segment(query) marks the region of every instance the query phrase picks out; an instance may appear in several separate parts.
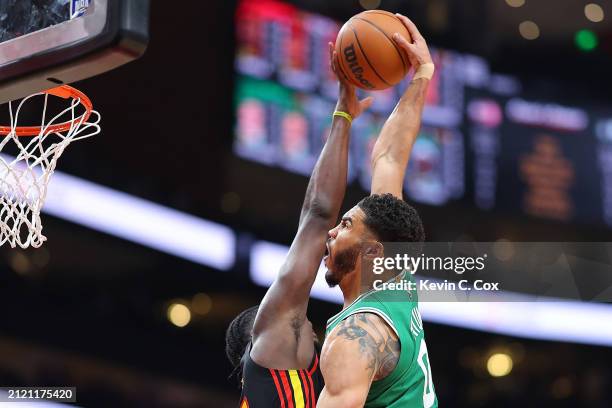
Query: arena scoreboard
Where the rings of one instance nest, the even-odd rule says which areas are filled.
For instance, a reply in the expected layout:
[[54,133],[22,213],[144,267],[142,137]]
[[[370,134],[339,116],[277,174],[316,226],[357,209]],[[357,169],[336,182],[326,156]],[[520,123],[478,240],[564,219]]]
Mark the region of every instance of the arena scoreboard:
[[[514,77],[493,73],[486,61],[479,57],[431,47],[432,55],[437,68],[427,96],[422,128],[413,150],[404,186],[406,199],[423,204],[441,206],[455,203],[488,211],[525,214],[532,217],[567,222],[612,226],[612,110],[565,105],[561,102],[547,100],[546,94],[535,100],[524,98],[520,81]],[[303,11],[292,5],[276,0],[241,0],[236,15],[237,34],[235,104],[236,120],[233,148],[238,157],[306,176],[311,172],[330,128],[331,118],[337,95],[337,85],[329,68],[327,42],[334,41],[342,24],[327,17]],[[396,87],[372,93],[376,103],[354,123],[349,158],[349,181],[366,192],[370,186],[370,152],[385,120],[410,81],[409,77]]]

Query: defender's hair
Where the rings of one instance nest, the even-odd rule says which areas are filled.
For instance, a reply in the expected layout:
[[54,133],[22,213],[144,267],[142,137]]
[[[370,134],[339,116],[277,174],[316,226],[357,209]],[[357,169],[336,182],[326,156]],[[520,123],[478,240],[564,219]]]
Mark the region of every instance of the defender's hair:
[[252,337],[251,334],[254,322],[258,309],[259,305],[256,305],[245,310],[235,317],[231,323],[230,323],[226,332],[226,354],[234,369],[230,377],[238,374],[241,370],[241,360]]

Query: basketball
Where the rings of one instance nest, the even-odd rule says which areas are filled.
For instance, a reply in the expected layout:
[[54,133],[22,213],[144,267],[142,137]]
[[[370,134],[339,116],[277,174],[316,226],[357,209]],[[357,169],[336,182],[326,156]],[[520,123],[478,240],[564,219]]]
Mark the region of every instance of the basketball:
[[339,67],[352,84],[360,88],[368,90],[383,90],[398,84],[406,75],[410,68],[409,60],[405,53],[393,39],[394,33],[399,33],[410,42],[411,38],[408,31],[399,19],[392,13],[380,10],[369,10],[356,15],[346,22],[339,32],[336,42],[336,51],[339,57]]

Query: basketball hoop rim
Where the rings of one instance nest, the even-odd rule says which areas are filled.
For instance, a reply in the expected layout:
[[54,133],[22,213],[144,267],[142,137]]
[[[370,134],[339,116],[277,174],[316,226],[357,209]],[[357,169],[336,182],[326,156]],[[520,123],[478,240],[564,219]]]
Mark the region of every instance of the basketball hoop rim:
[[86,123],[93,111],[93,105],[88,96],[81,91],[69,85],[62,85],[39,93],[44,94],[51,95],[65,99],[71,98],[77,101],[86,108],[86,112],[72,120],[57,124],[46,126],[19,126],[12,128],[9,126],[0,126],[0,136],[5,136],[13,133],[17,136],[35,136],[40,135],[44,128],[46,134],[53,133],[64,132],[70,130],[76,122]]

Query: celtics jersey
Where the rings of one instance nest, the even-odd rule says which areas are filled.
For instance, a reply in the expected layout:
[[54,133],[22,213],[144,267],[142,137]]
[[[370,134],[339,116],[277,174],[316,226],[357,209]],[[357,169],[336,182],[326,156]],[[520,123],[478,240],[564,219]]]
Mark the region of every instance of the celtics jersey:
[[326,336],[330,334],[335,327],[346,318],[357,313],[370,313],[378,315],[393,329],[399,339],[401,346],[399,360],[394,370],[386,377],[378,381],[372,382],[364,408],[394,407],[411,408],[429,408],[438,406],[433,384],[432,377],[424,335],[422,322],[418,306],[418,300],[415,284],[412,289],[407,286],[407,282],[414,282],[412,276],[404,272],[393,280],[400,289],[372,290],[361,295],[349,306],[327,321]]

